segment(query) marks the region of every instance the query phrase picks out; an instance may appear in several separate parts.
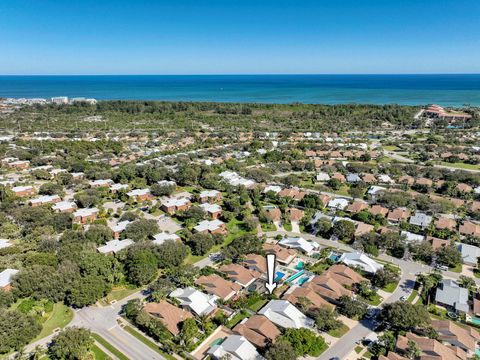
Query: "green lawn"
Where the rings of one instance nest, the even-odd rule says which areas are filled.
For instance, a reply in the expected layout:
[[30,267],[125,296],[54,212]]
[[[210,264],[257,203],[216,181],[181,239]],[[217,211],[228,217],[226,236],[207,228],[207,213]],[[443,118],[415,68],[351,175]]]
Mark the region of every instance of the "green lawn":
[[230,320],[229,320],[226,326],[231,329],[232,328],[242,321],[244,319],[248,317],[249,316],[248,312],[244,311],[242,311],[238,313]]
[[383,146],[384,149],[388,151],[393,151],[400,150],[400,148],[396,146],[392,145],[387,145],[389,146]]
[[93,355],[95,356],[95,360],[111,360],[111,357],[106,354],[103,350],[98,347],[99,346],[94,345],[92,348]]
[[361,353],[363,350],[364,349],[363,346],[356,346],[355,349],[354,349],[357,354]]
[[123,328],[123,329],[142,342],[153,350],[158,353],[162,356],[169,360],[176,360],[176,358],[162,351],[157,344],[154,343],[132,327],[128,325]]
[[383,290],[390,293],[394,292],[398,285],[398,282],[393,282],[395,283],[390,283],[388,284],[384,287],[381,289]]
[[407,301],[411,303],[413,302],[413,301],[416,297],[418,293],[418,291],[417,290],[413,290],[409,297],[408,297]]
[[449,272],[450,271],[458,273],[461,273],[462,271],[462,264],[458,264],[454,267],[449,268]]
[[207,257],[209,254],[214,253],[220,251],[224,247],[231,243],[234,239],[238,237],[248,233],[247,231],[241,228],[242,222],[236,219],[233,219],[226,224],[228,232],[223,243],[215,246],[206,254],[202,256],[197,255],[197,256],[190,254],[185,260],[185,264],[193,264]]
[[292,224],[290,223],[285,223],[284,222],[283,227],[286,231],[291,232],[292,230]]
[[248,308],[254,312],[256,312],[260,310],[268,301],[267,299],[261,299],[249,306]]
[[72,320],[73,316],[73,311],[68,307],[62,303],[55,303],[52,312],[46,321],[43,323],[42,330],[38,336],[33,340],[36,341],[45,337],[51,334],[55,328],[62,328],[66,326]]
[[112,345],[104,339],[99,335],[95,333],[92,333],[92,337],[105,348],[114,355],[120,360],[129,360],[127,356],[126,356]]
[[119,286],[121,287],[116,287],[112,289],[112,290],[105,298],[100,301],[104,305],[108,305],[112,301],[118,301],[140,290],[140,288],[133,287]]
[[333,337],[338,338],[342,337],[344,335],[350,330],[349,327],[344,324],[342,324],[342,326],[337,329],[332,330],[328,331],[328,334]]
[[380,304],[383,299],[382,298],[382,297],[375,293],[372,297],[371,299],[366,298],[362,297],[363,300],[369,304],[373,306],[376,306]]
[[480,170],[480,165],[466,164],[467,163],[458,162],[454,163],[446,162],[439,162],[439,164],[445,166],[459,169],[476,170]]

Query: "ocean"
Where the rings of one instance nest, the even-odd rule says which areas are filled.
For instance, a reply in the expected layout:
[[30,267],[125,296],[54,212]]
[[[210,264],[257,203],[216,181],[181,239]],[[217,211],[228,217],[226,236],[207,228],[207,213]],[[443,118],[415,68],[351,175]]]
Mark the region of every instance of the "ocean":
[[182,101],[246,102],[267,103],[306,103],[339,104],[350,103],[419,105],[435,103],[445,106],[461,106],[465,105],[480,106],[480,74],[434,74],[430,75],[111,75],[99,76],[95,75],[83,76],[0,76],[0,97],[29,98],[47,98],[59,96],[95,98],[99,100],[116,99]]

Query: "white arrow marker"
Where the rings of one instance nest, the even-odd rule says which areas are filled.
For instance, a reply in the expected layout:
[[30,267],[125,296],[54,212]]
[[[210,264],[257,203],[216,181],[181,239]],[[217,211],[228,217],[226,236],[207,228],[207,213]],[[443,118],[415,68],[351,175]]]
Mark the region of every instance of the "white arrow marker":
[[274,289],[275,289],[277,285],[274,281],[275,271],[275,260],[276,262],[275,254],[268,254],[266,255],[267,263],[267,270],[268,282],[266,283],[266,287],[268,290],[271,295]]

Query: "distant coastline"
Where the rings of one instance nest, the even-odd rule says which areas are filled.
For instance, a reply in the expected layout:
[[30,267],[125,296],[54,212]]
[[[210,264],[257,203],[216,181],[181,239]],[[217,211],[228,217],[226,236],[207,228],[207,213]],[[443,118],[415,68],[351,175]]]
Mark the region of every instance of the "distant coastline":
[[480,106],[480,74],[426,74],[422,75],[114,75],[0,76],[0,97],[27,98],[49,98],[59,96],[94,98],[100,100],[141,100],[194,101],[276,103],[346,104],[348,103],[379,104],[421,105],[436,103],[446,106],[461,107],[465,105]]

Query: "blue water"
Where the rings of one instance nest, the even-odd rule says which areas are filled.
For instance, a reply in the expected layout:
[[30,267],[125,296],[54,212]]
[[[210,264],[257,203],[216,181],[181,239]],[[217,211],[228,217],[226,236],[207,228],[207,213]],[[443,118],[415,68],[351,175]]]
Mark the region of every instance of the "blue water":
[[278,281],[284,277],[286,275],[282,272],[278,271],[275,273],[275,277],[274,281]]
[[291,282],[301,276],[305,271],[306,270],[302,270],[298,272],[291,276],[285,280],[286,283]]
[[379,104],[392,103],[416,105],[434,103],[447,106],[461,106],[465,104],[480,105],[480,74],[461,74],[459,75],[247,75],[163,76],[159,75],[131,76],[0,76],[0,97],[40,97],[47,98],[55,96],[84,97],[92,97],[98,99],[125,99],[237,102],[284,103],[294,102],[335,104],[344,103],[362,103]]

